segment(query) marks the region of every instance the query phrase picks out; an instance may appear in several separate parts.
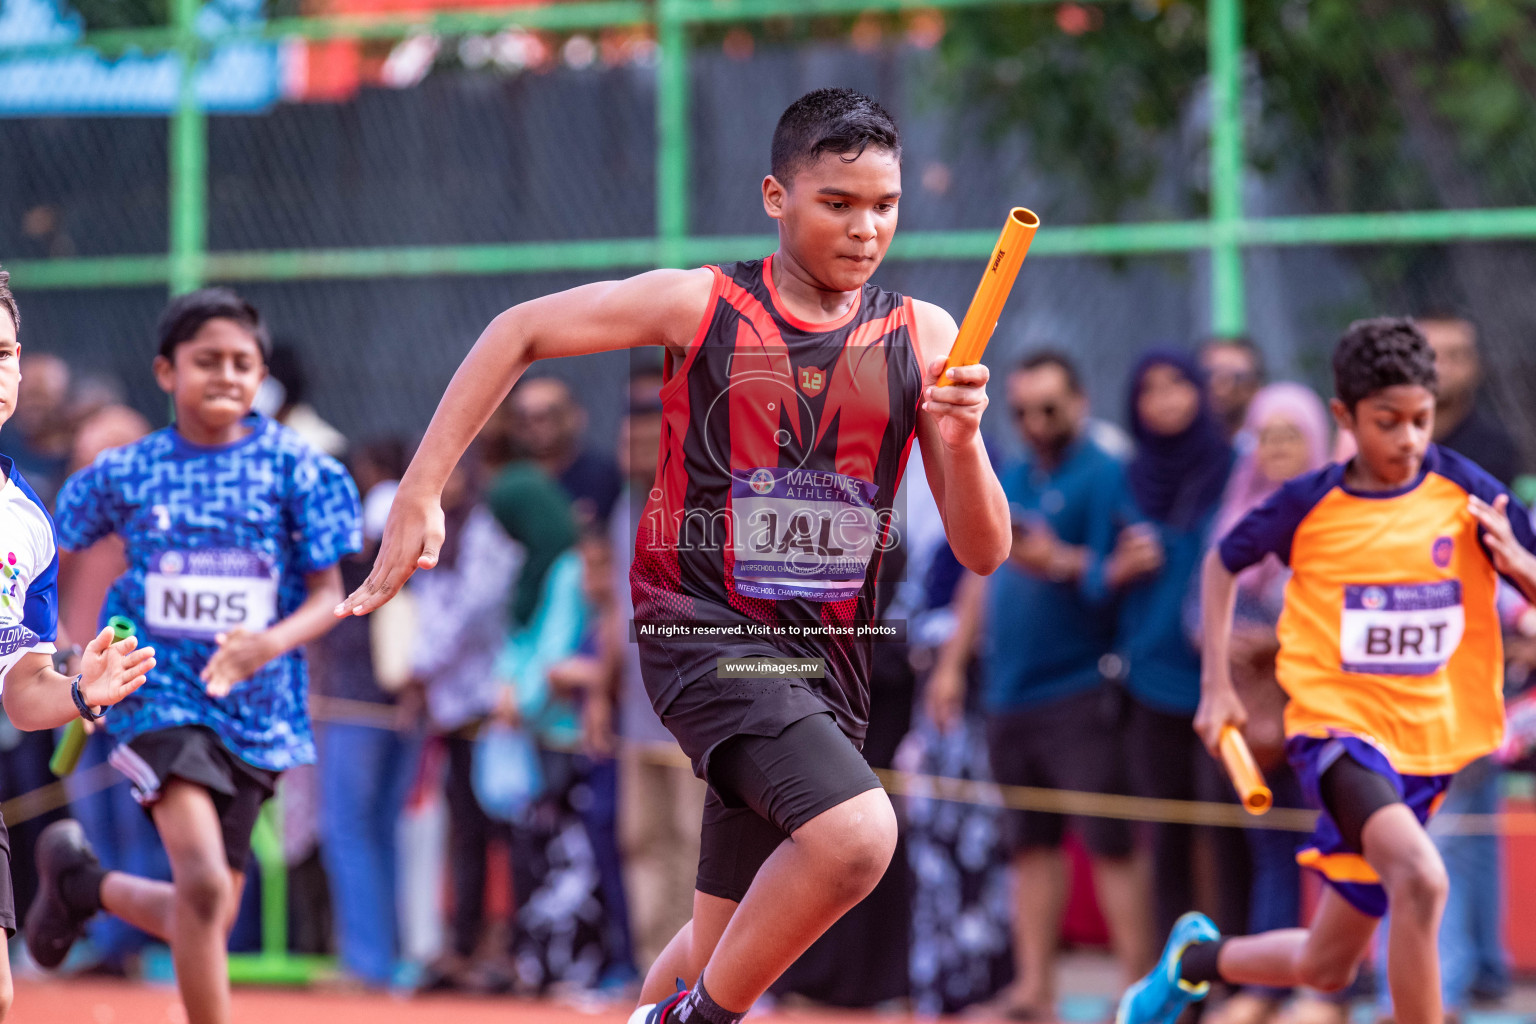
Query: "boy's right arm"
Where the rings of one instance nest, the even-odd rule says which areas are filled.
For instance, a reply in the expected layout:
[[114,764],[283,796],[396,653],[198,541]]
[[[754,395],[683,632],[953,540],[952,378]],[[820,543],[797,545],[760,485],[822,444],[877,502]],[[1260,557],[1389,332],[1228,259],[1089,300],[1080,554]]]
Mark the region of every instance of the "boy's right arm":
[[[73,679],[53,670],[51,655],[29,652],[4,677],[3,702],[7,715],[16,727],[24,731],[37,731],[62,726],[80,716],[71,692]],[[115,643],[112,629],[103,629],[85,648],[80,661],[81,695],[88,705],[102,707],[114,705],[139,688],[155,665],[153,647],[138,648],[135,636]]]
[[1226,568],[1218,550],[1213,548],[1205,559],[1201,580],[1202,646],[1201,699],[1194,721],[1194,726],[1203,743],[1213,755],[1217,754],[1222,729],[1229,724],[1240,728],[1246,723],[1247,715],[1232,682],[1230,666],[1230,645],[1236,594],[1236,576]]
[[362,585],[336,608],[336,615],[367,614],[390,599],[416,569],[435,566],[445,531],[439,499],[443,486],[460,457],[516,381],[535,360],[661,345],[678,355],[685,353],[707,309],[714,285],[714,272],[708,269],[651,271],[625,280],[589,284],[525,302],[501,313],[488,325],[451,380],[394,499],[373,571]]

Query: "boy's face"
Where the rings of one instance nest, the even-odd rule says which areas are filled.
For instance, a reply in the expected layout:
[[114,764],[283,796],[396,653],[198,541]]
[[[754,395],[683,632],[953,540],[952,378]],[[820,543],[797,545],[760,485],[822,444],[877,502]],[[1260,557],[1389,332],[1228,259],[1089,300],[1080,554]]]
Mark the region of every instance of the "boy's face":
[[1405,486],[1418,476],[1434,428],[1435,394],[1423,385],[1393,385],[1364,398],[1351,410],[1336,398],[1330,404],[1340,428],[1352,431],[1358,445],[1360,460],[1371,475],[1384,484],[1391,486]]
[[894,151],[870,145],[851,162],[838,154],[825,153],[798,170],[787,184],[769,174],[762,185],[766,213],[779,222],[781,244],[821,287],[831,291],[855,291],[866,283],[883,259],[897,225],[897,207],[901,192],[900,162]]
[[206,322],[191,339],[177,346],[170,359],[157,357],[153,366],[160,389],[172,396],[178,422],[195,422],[205,430],[216,431],[226,428],[244,418],[250,411],[258,388],[266,376],[266,367],[258,341],[248,330],[233,320],[217,317]]
[[15,409],[20,380],[20,347],[17,336],[16,326],[8,310],[0,310],[0,426],[9,420]]

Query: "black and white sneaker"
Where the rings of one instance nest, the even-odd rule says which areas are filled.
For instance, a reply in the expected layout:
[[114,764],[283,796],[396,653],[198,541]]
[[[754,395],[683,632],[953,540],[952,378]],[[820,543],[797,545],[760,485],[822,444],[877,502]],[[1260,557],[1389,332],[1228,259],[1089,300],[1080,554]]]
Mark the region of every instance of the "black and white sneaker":
[[72,870],[83,867],[95,867],[99,862],[77,821],[69,819],[50,824],[40,835],[35,848],[35,860],[39,878],[38,890],[28,910],[23,930],[28,951],[35,962],[45,969],[56,969],[64,960],[74,942],[83,935],[86,922],[94,915],[94,910],[82,911],[70,907],[64,897],[61,886],[62,879]]
[[679,978],[677,985],[677,992],[660,1003],[641,1005],[634,1010],[628,1020],[628,1024],[667,1024],[668,1014],[680,1004],[688,995],[688,991]]

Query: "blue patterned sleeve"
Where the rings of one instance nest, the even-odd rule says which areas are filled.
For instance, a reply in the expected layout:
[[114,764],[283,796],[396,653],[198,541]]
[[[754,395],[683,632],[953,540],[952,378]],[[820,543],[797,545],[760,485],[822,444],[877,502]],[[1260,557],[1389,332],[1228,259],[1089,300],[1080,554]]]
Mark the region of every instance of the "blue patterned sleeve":
[[357,490],[349,474],[335,459],[311,450],[300,457],[294,471],[294,486],[290,494],[289,518],[296,526],[296,571],[307,574],[336,565],[345,555],[362,550],[361,508]]
[[116,531],[118,526],[117,506],[110,489],[110,470],[101,457],[94,462],[70,476],[59,492],[54,516],[59,546],[66,551],[82,550]]

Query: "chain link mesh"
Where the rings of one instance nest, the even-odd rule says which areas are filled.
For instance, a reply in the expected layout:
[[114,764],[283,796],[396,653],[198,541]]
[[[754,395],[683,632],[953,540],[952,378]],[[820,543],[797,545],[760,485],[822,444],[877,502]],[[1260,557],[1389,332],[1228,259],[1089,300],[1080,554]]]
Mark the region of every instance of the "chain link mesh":
[[[772,236],[759,199],[772,127],[785,104],[810,87],[837,81],[880,95],[905,129],[904,231],[993,230],[1011,204],[1030,204],[1050,227],[1201,218],[1209,211],[1206,4],[1192,0],[1134,0],[1126,5],[1036,4],[697,26],[690,30],[688,230],[696,236]],[[649,238],[656,230],[656,46],[649,28],[556,33],[509,28],[479,34],[250,44],[245,56],[272,75],[266,101],[255,89],[242,109],[227,89],[208,117],[208,246],[215,252]],[[1454,19],[1429,0],[1390,4],[1364,20],[1347,0],[1258,0],[1245,6],[1248,171],[1245,200],[1249,215],[1471,208],[1536,202],[1536,81],[1529,73],[1536,21],[1520,4],[1467,5]],[[1245,261],[1251,330],[1277,367],[1326,386],[1326,349],[1350,317],[1377,312],[1461,308],[1481,321],[1498,411],[1536,437],[1520,394],[1536,376],[1528,342],[1536,328],[1530,245],[1513,243],[1247,250]],[[487,319],[515,301],[573,282],[628,272],[242,284],[303,347],[322,412],[351,434],[423,427],[449,374]],[[0,260],[165,252],[167,241],[167,119],[155,110],[139,116],[0,116]],[[1134,352],[1152,341],[1186,342],[1209,331],[1207,258],[1195,254],[1031,260],[993,344],[994,367],[1048,341],[1073,349],[1090,366],[1095,406],[1118,419],[1120,379]],[[160,411],[143,365],[159,293],[152,289],[28,293],[29,335],[121,371],[141,409]],[[980,261],[889,262],[878,281],[964,312]],[[166,0],[91,0],[70,32],[165,24]],[[215,25],[249,18],[248,0],[226,0],[203,13]],[[0,0],[0,25],[39,15],[38,0]],[[320,14],[320,6],[287,0],[268,15]],[[596,371],[590,382],[618,383],[622,369]]]
[[167,177],[167,120],[153,117],[0,118],[0,241],[0,256],[8,260],[164,252],[168,220]]

